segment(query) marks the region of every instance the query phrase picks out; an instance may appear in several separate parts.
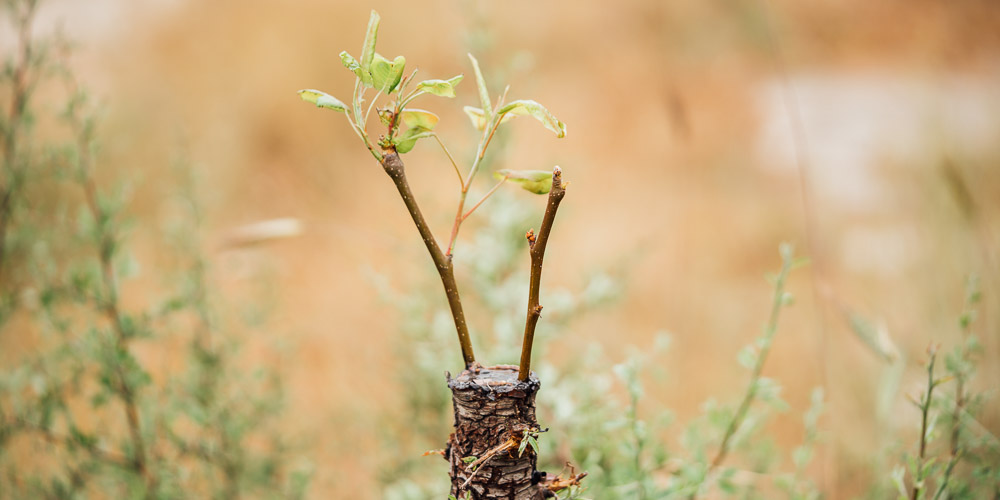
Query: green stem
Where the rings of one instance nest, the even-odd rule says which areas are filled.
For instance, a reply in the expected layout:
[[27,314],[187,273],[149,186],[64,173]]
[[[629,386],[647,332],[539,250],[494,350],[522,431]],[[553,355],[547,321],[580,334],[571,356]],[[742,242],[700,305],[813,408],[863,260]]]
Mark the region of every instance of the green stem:
[[18,135],[29,100],[32,86],[28,81],[28,72],[32,63],[33,44],[31,42],[31,32],[36,6],[36,2],[26,2],[27,7],[18,20],[18,49],[20,56],[12,71],[12,85],[11,102],[3,139],[3,171],[6,177],[5,183],[0,190],[0,238],[0,278],[2,274],[6,258],[6,236],[12,212],[13,199],[19,187],[22,168],[17,165],[17,155]]
[[[730,450],[731,440],[742,424],[749,410],[751,403],[755,400],[763,367],[766,361],[776,333],[781,309],[784,303],[784,286],[788,275],[793,265],[792,255],[783,253],[783,262],[782,267],[775,281],[775,288],[770,315],[763,339],[762,345],[752,372],[750,383],[738,408],[727,428],[716,455],[710,463],[706,477],[716,468],[722,464]],[[691,498],[695,498],[697,494],[693,494]]]
[[924,488],[923,482],[924,478],[924,464],[926,455],[926,451],[928,427],[928,421],[932,399],[933,391],[937,384],[934,379],[933,375],[936,358],[936,347],[932,345],[928,349],[929,358],[927,372],[928,389],[921,403],[921,413],[922,411],[920,442],[919,443],[919,453],[916,466],[915,478],[911,496],[911,500],[918,500],[920,491]]
[[[111,322],[115,336],[115,349],[122,352],[128,352],[130,338],[120,309],[118,287],[113,265],[114,249],[114,235],[111,233],[107,222],[111,215],[100,206],[98,192],[91,165],[91,128],[77,122],[73,125],[78,136],[79,160],[79,179],[85,195],[86,204],[97,227],[98,257],[106,296],[100,305],[106,315]],[[147,498],[152,498],[158,480],[149,466],[148,450],[142,435],[138,406],[136,399],[136,388],[130,383],[123,367],[116,354],[113,367],[118,387],[118,394],[122,401],[131,442],[134,452],[132,462],[134,470],[145,481]]]

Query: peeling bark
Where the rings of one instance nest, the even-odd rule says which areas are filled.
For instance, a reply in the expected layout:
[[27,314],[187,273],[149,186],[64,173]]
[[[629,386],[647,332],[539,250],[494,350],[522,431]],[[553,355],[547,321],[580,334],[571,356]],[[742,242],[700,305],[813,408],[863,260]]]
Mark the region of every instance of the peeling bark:
[[471,492],[471,499],[539,500],[545,498],[547,490],[537,483],[543,473],[536,473],[537,456],[529,445],[519,456],[518,449],[525,430],[538,431],[538,426],[535,413],[535,396],[541,384],[534,374],[525,381],[518,381],[518,366],[497,366],[488,368],[477,367],[464,371],[456,378],[448,377],[448,385],[452,392],[455,418],[455,429],[449,440],[445,458],[450,462],[451,494],[462,500]]

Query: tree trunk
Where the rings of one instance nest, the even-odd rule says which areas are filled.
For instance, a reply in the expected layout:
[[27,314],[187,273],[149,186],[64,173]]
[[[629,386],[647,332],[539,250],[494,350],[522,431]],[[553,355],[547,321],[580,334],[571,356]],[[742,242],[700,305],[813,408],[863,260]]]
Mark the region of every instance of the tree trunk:
[[535,395],[541,384],[534,374],[525,381],[518,381],[518,366],[499,366],[484,368],[478,366],[462,372],[457,378],[448,377],[448,385],[452,392],[456,427],[450,437],[445,457],[450,462],[451,494],[461,500],[471,494],[472,499],[538,500],[545,498],[546,489],[538,484],[542,473],[536,473],[537,455],[529,444],[520,450],[526,432],[538,432],[538,426],[535,413]]

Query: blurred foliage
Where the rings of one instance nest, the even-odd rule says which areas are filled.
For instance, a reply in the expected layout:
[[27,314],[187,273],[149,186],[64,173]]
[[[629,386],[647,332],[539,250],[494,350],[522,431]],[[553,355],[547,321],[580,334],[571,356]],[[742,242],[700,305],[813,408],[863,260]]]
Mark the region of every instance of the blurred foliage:
[[908,397],[922,416],[917,446],[903,454],[903,463],[894,467],[891,475],[896,494],[902,499],[965,499],[996,498],[1000,493],[1000,443],[976,418],[983,406],[985,394],[970,392],[969,385],[976,372],[977,361],[982,356],[982,348],[973,327],[981,297],[977,277],[969,278],[963,310],[958,319],[958,325],[962,333],[962,342],[944,355],[944,376],[938,377],[935,370],[939,359],[939,345],[930,345],[927,350],[925,389],[919,397]]
[[[158,301],[138,301],[138,288],[122,288],[139,275],[139,262],[130,248],[129,231],[139,222],[129,218],[129,179],[110,187],[98,179],[98,169],[105,170],[94,109],[64,63],[67,45],[56,39],[34,39],[31,32],[36,0],[5,1],[4,13],[18,34],[17,53],[8,55],[0,81],[5,98],[0,125],[3,134],[2,221],[0,225],[0,294],[3,298],[0,331],[4,369],[0,374],[0,498],[170,498],[303,497],[310,476],[305,468],[293,470],[287,434],[275,421],[283,406],[283,390],[277,373],[261,369],[248,370],[233,336],[212,290],[199,236],[201,216],[188,169],[181,164],[178,200],[190,210],[175,237],[160,244],[174,250],[179,266],[155,268],[155,277],[173,284],[157,291]],[[68,96],[61,112],[52,114],[62,96]],[[161,367],[174,356],[176,370]]]

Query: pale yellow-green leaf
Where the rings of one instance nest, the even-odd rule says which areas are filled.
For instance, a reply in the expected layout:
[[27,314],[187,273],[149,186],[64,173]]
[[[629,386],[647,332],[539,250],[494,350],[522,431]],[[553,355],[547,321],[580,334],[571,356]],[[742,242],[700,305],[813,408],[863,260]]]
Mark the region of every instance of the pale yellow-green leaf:
[[341,61],[343,66],[353,72],[358,73],[360,68],[360,64],[346,51],[342,51],[340,54]]
[[345,104],[336,98],[324,92],[312,89],[306,89],[298,91],[298,93],[303,100],[314,104],[318,107],[330,109],[346,113],[347,111]]
[[389,109],[377,108],[376,111],[382,124],[388,127],[391,123],[393,115],[392,111]]
[[392,93],[400,83],[405,66],[405,58],[401,56],[396,57],[393,61],[389,61],[380,54],[376,53],[372,61],[370,68],[370,73],[373,87],[387,94]]
[[405,109],[401,114],[401,120],[407,127],[412,129],[417,128],[426,131],[432,130],[439,121],[439,116],[429,111],[418,109]]
[[463,110],[469,117],[474,127],[478,130],[482,130],[485,128],[487,121],[482,109],[469,106],[464,106]]
[[556,133],[559,138],[565,137],[566,131],[566,127],[564,123],[560,121],[543,106],[537,102],[532,100],[519,100],[509,103],[498,110],[498,114],[507,116],[526,115],[532,116],[542,123],[544,127]]
[[380,18],[379,14],[374,9],[371,12],[361,55],[360,68],[360,77],[365,84],[370,87],[372,84],[370,73],[370,67],[375,55],[375,49]]
[[536,170],[518,170],[502,169],[493,173],[494,177],[501,180],[506,178],[508,181],[518,183],[524,189],[536,194],[546,194],[551,190],[553,173],[548,171]]
[[488,121],[492,112],[492,106],[487,86],[480,69],[477,59],[470,53],[468,56],[472,63],[474,69],[474,73],[476,77],[478,90],[482,108],[481,108]]
[[463,75],[459,75],[448,80],[433,79],[423,81],[418,84],[418,89],[430,94],[445,97],[452,98],[456,96],[455,91],[455,86],[463,79]]
[[[466,106],[462,109],[469,117],[472,124],[478,130],[483,130],[487,123],[487,119],[484,115],[482,109],[470,106]],[[511,114],[507,114],[502,117],[499,123],[504,123],[515,117],[515,115]]]

